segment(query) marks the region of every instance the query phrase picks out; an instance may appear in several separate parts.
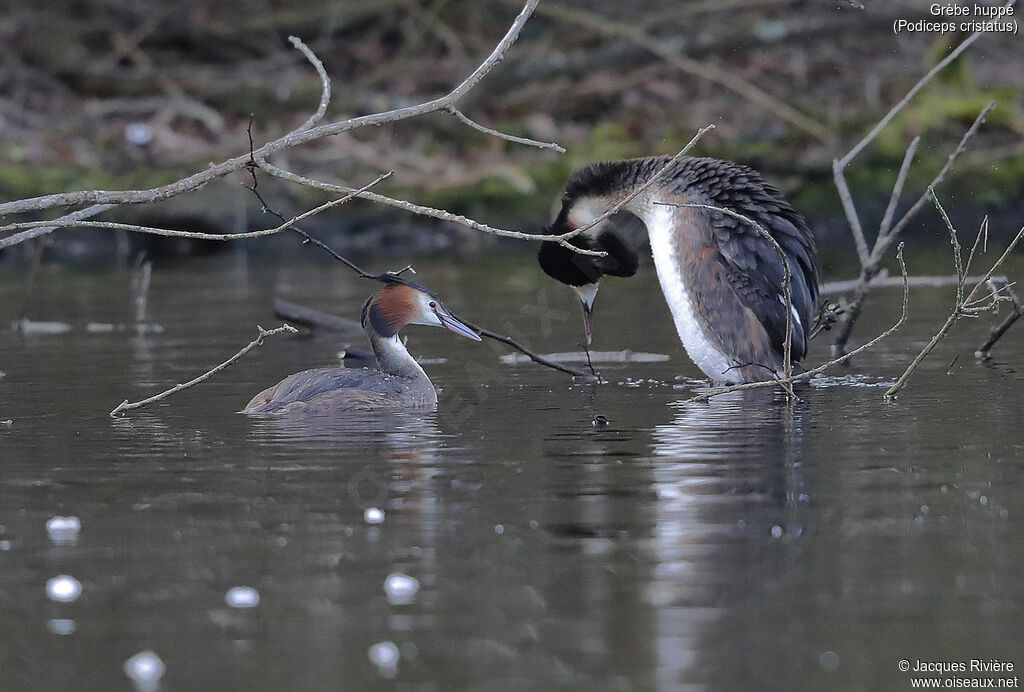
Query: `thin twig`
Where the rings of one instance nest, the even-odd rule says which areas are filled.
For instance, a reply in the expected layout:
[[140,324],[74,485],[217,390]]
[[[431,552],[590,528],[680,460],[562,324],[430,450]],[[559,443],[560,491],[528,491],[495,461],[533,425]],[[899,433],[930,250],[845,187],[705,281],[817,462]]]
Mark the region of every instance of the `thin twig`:
[[916,136],[908,146],[894,185],[891,192],[890,199],[879,226],[878,236],[882,236],[889,233],[908,174],[920,142],[920,136]]
[[472,128],[480,132],[505,140],[516,143],[543,149],[552,149],[560,153],[565,153],[566,151],[563,147],[553,142],[542,142],[535,140],[507,134],[484,126],[471,119],[455,106],[451,104],[446,110],[463,123]]
[[481,336],[504,343],[530,358],[534,362],[574,376],[586,376],[585,372],[551,361],[523,346],[510,337],[499,334],[478,326],[458,316],[458,318],[461,322],[475,331]]
[[883,118],[844,156],[839,161],[840,168],[844,168],[873,140],[932,78],[943,70],[986,32],[976,31],[963,41],[918,81],[904,96],[897,104],[893,106]]
[[[972,124],[964,134],[956,147],[949,155],[943,166],[927,187],[936,188],[941,183],[952,168],[956,160],[966,149],[968,143],[978,131],[985,121],[990,112],[997,106],[993,100],[987,104],[980,112]],[[915,203],[904,215],[888,235],[889,239],[888,244],[906,227],[928,200],[929,195],[926,189]],[[888,245],[879,253],[876,244],[876,253],[883,254]]]
[[[960,256],[960,249],[956,231],[933,189],[929,188],[929,193],[948,229],[953,247],[954,261],[960,281],[957,283],[954,304],[951,312],[939,330],[916,356],[896,382],[885,393],[885,397],[889,400],[905,387],[910,377],[920,364],[946,335],[960,318],[975,316],[982,312],[993,310],[999,302],[1009,299],[999,295],[999,291],[994,291],[991,296],[991,302],[986,306],[972,306],[975,293],[988,282],[993,274],[1012,252],[1024,234],[1023,226],[1004,252],[993,264],[981,281],[975,284],[971,291],[964,298],[965,278]],[[985,228],[984,224],[979,232],[979,237]]]
[[[586,373],[550,361],[521,345],[510,337],[498,334],[489,330],[479,327],[465,320],[461,320],[464,324],[477,331],[480,336],[489,338],[506,344],[524,354],[539,364],[576,376],[582,376]],[[310,235],[297,226],[292,225],[291,229],[304,237],[304,242],[313,244],[326,252],[352,270],[360,277],[380,281],[384,278],[384,275],[374,275],[367,272],[318,239]],[[249,168],[252,178],[252,185],[247,187],[257,198],[265,211],[283,219],[281,214],[268,206],[266,202],[258,190],[258,179],[256,174],[257,164],[255,160]],[[364,192],[386,176],[382,176],[360,190],[349,193],[352,197]],[[396,272],[390,272],[387,274],[398,275],[406,271],[415,272],[410,265]],[[250,122],[250,144],[252,140],[251,133],[252,122]]]
[[331,80],[322,62],[308,46],[297,36],[292,35],[288,37],[292,45],[301,52],[315,69],[321,81],[321,98],[317,110],[300,126],[289,133],[291,135],[307,131],[321,121],[325,114],[331,98]]
[[268,331],[257,325],[258,337],[230,358],[207,372],[185,383],[176,385],[175,387],[143,400],[131,403],[126,399],[111,411],[109,415],[114,418],[126,411],[136,409],[166,398],[176,393],[200,383],[208,379],[217,373],[233,364],[254,348],[261,345],[264,338],[285,332],[294,334],[299,331],[285,323],[280,327]]
[[[263,160],[257,160],[257,165],[263,170],[274,177],[317,189],[338,193],[351,193],[356,192],[358,197],[376,203],[401,209],[415,214],[465,226],[471,229],[498,236],[526,240],[558,240],[557,236],[534,234],[498,228],[472,220],[457,214],[389,197],[372,192],[359,192],[349,187],[312,179],[281,168]],[[608,253],[577,248],[566,241],[566,245],[578,253],[593,256],[604,256]]]
[[[78,227],[111,229],[165,236],[211,241],[228,241],[257,238],[278,234],[293,227],[297,223],[328,209],[342,205],[358,196],[361,190],[353,190],[344,197],[329,201],[288,220],[276,227],[264,230],[222,234],[185,231],[105,221],[64,221],[58,228]],[[27,228],[37,228],[43,225],[55,225],[58,221],[46,221],[44,222],[25,222],[4,225],[0,230]],[[388,172],[362,188],[362,192],[393,174],[392,172]]]
[[[998,325],[992,328],[989,336],[983,344],[975,351],[975,358],[982,360],[990,360],[992,348],[1017,320],[1024,316],[1024,304],[1014,291],[1003,285],[1002,287],[1010,300],[1011,308],[1010,314]],[[987,282],[994,291],[998,290],[996,286],[997,282],[994,277]]]
[[[886,252],[902,231],[922,208],[929,195],[927,189],[896,224],[883,233],[879,233],[866,263],[862,262],[861,270],[853,300],[841,319],[833,347],[833,355],[840,355],[844,352],[854,326],[860,315],[865,298],[870,290],[872,281],[879,271],[879,265]],[[957,159],[965,150],[968,142],[977,132],[987,116],[995,106],[995,102],[989,102],[979,113],[972,125],[967,129],[956,147],[949,155],[944,165],[929,184],[927,188],[936,188],[943,180]]]
[[[790,384],[810,378],[832,367],[844,363],[854,356],[870,348],[899,329],[905,322],[908,314],[909,294],[909,285],[905,281],[903,296],[902,311],[899,320],[889,328],[874,338],[857,348],[825,363],[815,368],[789,377],[785,382]],[[784,380],[772,380],[768,381],[739,384],[703,393],[686,400],[685,403],[705,401],[716,396],[734,391],[772,386],[783,384]],[[901,241],[897,248],[897,259],[900,265],[902,275],[906,280],[907,272],[903,257],[903,249],[904,245]]]
[[845,213],[853,235],[858,256],[862,265],[867,264],[869,257],[869,253],[865,236],[852,196],[845,178],[840,160],[836,158],[833,162],[833,178]]

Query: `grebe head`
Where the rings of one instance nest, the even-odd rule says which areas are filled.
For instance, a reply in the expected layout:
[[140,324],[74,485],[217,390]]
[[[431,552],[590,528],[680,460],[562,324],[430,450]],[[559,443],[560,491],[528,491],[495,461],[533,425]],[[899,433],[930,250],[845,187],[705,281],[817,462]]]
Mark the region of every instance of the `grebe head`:
[[[604,275],[626,277],[634,275],[639,265],[639,255],[612,231],[600,224],[585,232],[569,239],[569,243],[579,248],[602,251],[608,253],[603,257],[579,254],[555,242],[543,242],[538,255],[538,263],[546,274],[571,288],[580,300],[584,321],[585,344],[589,346],[592,340],[591,319],[600,278]],[[543,231],[548,235],[560,235],[575,230],[602,213],[593,210],[595,206],[594,199],[571,196],[567,193],[563,198],[563,207],[554,223]]]
[[387,286],[369,299],[362,310],[361,321],[364,328],[386,338],[393,337],[406,325],[412,324],[443,327],[457,334],[476,341],[481,340],[477,333],[457,319],[441,301],[436,294],[423,286],[403,279],[397,276],[379,277]]

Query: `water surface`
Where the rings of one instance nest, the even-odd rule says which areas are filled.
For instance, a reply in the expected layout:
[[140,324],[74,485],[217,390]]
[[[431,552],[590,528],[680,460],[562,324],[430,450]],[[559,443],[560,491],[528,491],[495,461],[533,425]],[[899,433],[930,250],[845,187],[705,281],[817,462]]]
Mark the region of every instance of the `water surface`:
[[[256,265],[236,255],[155,267],[146,318],[163,330],[136,333],[126,272],[44,267],[29,311],[33,319],[67,322],[65,334],[0,334],[0,474],[0,686],[4,689],[132,689],[121,667],[133,654],[152,649],[165,663],[164,690],[425,689],[906,689],[898,660],[1000,658],[1024,665],[1020,652],[1021,556],[1024,552],[1022,333],[1011,332],[987,365],[971,357],[988,324],[961,324],[924,365],[897,402],[883,403],[882,393],[948,313],[949,290],[916,290],[909,325],[849,369],[803,389],[795,407],[768,390],[731,394],[701,405],[686,404],[700,374],[682,353],[651,270],[634,281],[608,281],[597,302],[596,347],[668,353],[669,362],[603,366],[608,385],[582,385],[541,367],[501,365],[504,350],[422,327],[406,330],[414,355],[448,359],[425,368],[442,391],[437,412],[347,416],[336,420],[248,419],[235,413],[251,395],[293,371],[332,364],[343,343],[323,336],[276,337],[213,380],[117,421],[107,414],[122,399],[139,399],[192,377],[232,354],[255,335],[255,325],[277,326],[269,305],[274,294],[353,318],[373,287],[306,255]],[[457,313],[544,350],[572,350],[581,330],[575,297],[544,279],[527,258],[418,262],[418,279],[437,291]],[[897,319],[900,292],[877,292],[856,335],[866,339]],[[77,578],[83,591],[73,603],[48,599],[46,581],[60,574]],[[0,302],[10,313],[21,302],[25,276],[9,270],[0,276]],[[228,608],[224,593],[240,584],[259,591],[258,607]],[[46,520],[73,514],[82,524],[74,538],[48,536]],[[403,598],[385,592],[392,574],[413,576],[420,588]],[[382,524],[364,522],[367,507],[384,509]],[[591,427],[595,413],[612,421],[606,429]],[[98,333],[88,322],[125,326]],[[810,360],[823,359],[827,344],[818,343]]]

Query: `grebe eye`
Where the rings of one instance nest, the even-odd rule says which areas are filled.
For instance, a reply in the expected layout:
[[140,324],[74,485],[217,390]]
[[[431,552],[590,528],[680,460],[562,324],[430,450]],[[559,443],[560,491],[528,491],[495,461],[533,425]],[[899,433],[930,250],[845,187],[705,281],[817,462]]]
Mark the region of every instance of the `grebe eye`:
[[429,303],[429,307],[431,308],[435,308],[437,307],[435,302],[434,301],[430,301]]

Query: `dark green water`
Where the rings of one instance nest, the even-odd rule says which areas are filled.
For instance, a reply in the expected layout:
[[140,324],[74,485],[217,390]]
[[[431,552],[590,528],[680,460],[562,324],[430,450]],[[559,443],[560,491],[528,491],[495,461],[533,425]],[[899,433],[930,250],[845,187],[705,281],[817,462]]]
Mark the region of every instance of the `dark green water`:
[[[425,368],[442,391],[436,413],[355,416],[331,421],[251,420],[235,414],[252,394],[291,372],[331,363],[342,344],[326,338],[276,337],[219,377],[119,421],[107,414],[122,398],[139,399],[195,376],[250,341],[257,325],[277,326],[269,306],[273,294],[353,317],[373,287],[306,255],[271,266],[228,257],[155,267],[147,317],[165,331],[138,335],[131,325],[128,274],[43,267],[30,315],[68,323],[70,333],[29,336],[0,330],[0,439],[0,688],[14,690],[131,690],[121,665],[138,651],[154,650],[166,665],[162,690],[565,689],[910,689],[899,659],[945,661],[998,658],[1022,666],[1020,615],[1024,545],[1023,331],[1011,332],[988,365],[970,357],[992,318],[958,325],[897,401],[884,404],[881,394],[946,316],[950,290],[915,290],[908,326],[851,368],[801,391],[803,402],[791,408],[769,390],[731,394],[706,405],[684,405],[699,374],[682,353],[652,273],[606,286],[598,298],[595,347],[670,353],[667,364],[605,366],[606,386],[578,385],[543,367],[501,365],[495,349],[423,327],[407,329],[413,354],[449,360]],[[511,332],[543,350],[572,350],[581,330],[574,297],[542,277],[529,256],[506,261],[418,262],[419,280],[436,290],[455,311],[494,330]],[[856,335],[863,340],[896,320],[899,291],[877,292]],[[76,601],[62,604],[47,598],[47,579],[71,574],[83,587]],[[390,601],[383,584],[392,572],[414,576],[420,588],[407,603]],[[0,280],[5,320],[21,301],[25,276],[6,269]],[[47,519],[68,514],[81,519],[77,541],[62,544],[47,535]],[[224,592],[239,584],[259,590],[258,608],[228,608]],[[367,653],[380,642],[393,642],[400,657],[395,667],[376,666]],[[87,322],[128,324],[125,332],[90,333]],[[386,510],[384,523],[368,526],[362,513],[372,505]],[[596,431],[589,421],[599,412],[612,423]],[[821,360],[828,344],[818,343],[810,361]]]

